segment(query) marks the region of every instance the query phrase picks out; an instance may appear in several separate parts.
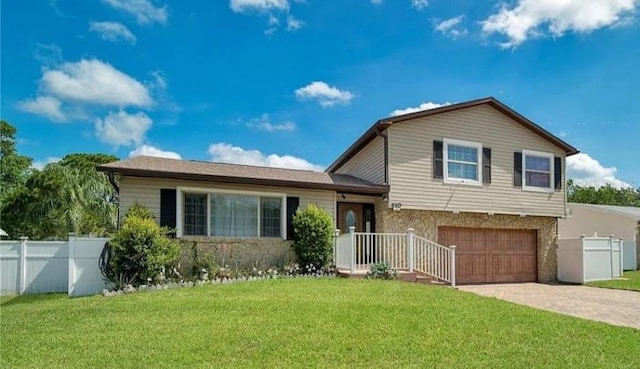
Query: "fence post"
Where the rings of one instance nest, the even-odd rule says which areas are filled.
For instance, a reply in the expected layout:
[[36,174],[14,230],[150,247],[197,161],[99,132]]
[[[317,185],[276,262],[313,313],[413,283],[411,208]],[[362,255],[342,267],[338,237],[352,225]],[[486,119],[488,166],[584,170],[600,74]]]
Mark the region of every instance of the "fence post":
[[412,228],[408,228],[407,233],[407,250],[408,268],[409,272],[413,272],[414,268],[414,229]]
[[350,237],[350,248],[349,246],[350,254],[350,273],[353,274],[355,273],[355,243],[356,245],[355,238],[355,226],[351,226],[349,227]]
[[609,243],[610,255],[611,263],[610,267],[611,275],[611,279],[614,279],[614,256],[613,239],[614,235],[612,234],[610,235],[609,236]]
[[27,247],[28,237],[22,236],[24,237],[20,237],[21,244],[20,245],[20,250],[19,269],[20,277],[19,294],[23,294],[26,290],[26,275],[27,277],[26,259]]
[[335,229],[334,233],[333,248],[333,263],[337,270],[337,245],[338,239],[340,235],[340,231],[339,229]]
[[76,271],[75,264],[75,239],[76,241],[75,233],[71,232],[73,233],[68,233],[68,295],[73,297],[74,292],[76,279],[75,272]]
[[450,254],[450,261],[451,269],[450,267],[451,277],[451,286],[454,287],[456,286],[456,245],[451,245],[453,246],[450,246],[451,251]]

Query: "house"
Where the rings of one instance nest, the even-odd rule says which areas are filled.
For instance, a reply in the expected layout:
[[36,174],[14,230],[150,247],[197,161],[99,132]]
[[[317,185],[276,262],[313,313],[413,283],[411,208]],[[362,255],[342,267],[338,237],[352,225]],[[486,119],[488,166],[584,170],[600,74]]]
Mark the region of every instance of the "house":
[[595,234],[601,237],[606,237],[612,235],[623,240],[624,246],[623,266],[625,270],[636,270],[640,264],[640,222],[640,207],[632,207],[588,204],[572,203],[568,203],[568,217],[559,221],[558,235],[563,238],[578,237],[582,235],[591,236]]
[[[351,244],[351,272],[356,264],[369,264],[373,255],[377,261],[402,248],[403,265],[421,270],[414,262],[429,263],[436,270],[447,270],[460,283],[554,281],[556,273],[555,239],[558,220],[566,215],[565,158],[579,151],[492,97],[378,120],[322,173],[318,172],[146,157],[138,157],[99,166],[99,170],[119,178],[120,211],[123,215],[135,201],[147,206],[161,224],[177,228],[177,236],[212,245],[217,255],[246,262],[283,260],[290,257],[291,219],[296,209],[313,202],[328,211],[343,234],[355,230],[363,240]],[[430,247],[442,246],[456,262],[434,257]],[[412,227],[411,237],[393,241],[391,237],[405,232]]]

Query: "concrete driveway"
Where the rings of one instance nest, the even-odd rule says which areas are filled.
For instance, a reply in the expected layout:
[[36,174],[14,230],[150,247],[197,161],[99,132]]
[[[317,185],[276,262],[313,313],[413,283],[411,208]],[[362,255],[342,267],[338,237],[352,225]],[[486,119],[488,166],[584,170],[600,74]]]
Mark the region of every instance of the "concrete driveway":
[[459,286],[460,290],[474,293],[479,295],[493,297],[508,301],[541,309],[621,326],[625,326],[640,329],[640,292],[617,290],[571,285],[552,285],[533,283],[520,283],[518,284],[500,284]]

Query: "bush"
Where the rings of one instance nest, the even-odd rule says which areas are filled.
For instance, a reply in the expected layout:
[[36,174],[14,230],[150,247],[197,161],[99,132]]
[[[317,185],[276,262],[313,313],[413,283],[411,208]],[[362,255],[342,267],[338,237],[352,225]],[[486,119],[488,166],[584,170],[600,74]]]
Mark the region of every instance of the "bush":
[[145,216],[139,205],[133,212],[126,215],[122,226],[109,242],[101,259],[101,268],[106,278],[115,283],[118,288],[129,284],[138,285],[146,283],[150,280],[161,279],[164,274],[179,258],[180,246],[176,240],[170,239],[167,235],[170,230],[165,227],[161,227],[150,217]]
[[298,210],[293,218],[294,236],[294,243],[293,245],[299,264],[307,268],[312,267],[316,269],[325,268],[331,259],[333,240],[333,221],[330,215],[324,210],[310,203],[305,210]]
[[127,213],[124,218],[125,222],[128,217],[136,217],[146,219],[154,219],[154,217],[151,211],[139,203],[138,202],[134,202],[128,210]]
[[389,263],[385,262],[378,263],[370,264],[370,268],[366,276],[367,279],[376,279],[393,280],[398,278],[398,272],[390,267]]

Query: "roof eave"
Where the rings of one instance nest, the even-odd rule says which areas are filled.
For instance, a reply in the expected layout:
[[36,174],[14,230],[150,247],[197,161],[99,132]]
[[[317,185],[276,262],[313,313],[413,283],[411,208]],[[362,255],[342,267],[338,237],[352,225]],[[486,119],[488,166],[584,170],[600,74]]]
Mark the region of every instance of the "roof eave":
[[312,189],[330,190],[339,192],[368,195],[381,195],[389,191],[389,186],[373,184],[369,186],[350,185],[344,184],[304,182],[257,178],[236,177],[209,175],[190,173],[156,171],[143,169],[120,168],[116,168],[105,166],[98,166],[96,170],[109,173],[116,173],[121,175],[148,178],[165,178],[189,180],[204,181],[214,181],[224,183],[244,184],[299,188]]

